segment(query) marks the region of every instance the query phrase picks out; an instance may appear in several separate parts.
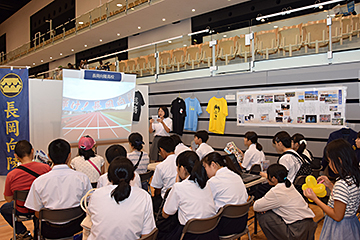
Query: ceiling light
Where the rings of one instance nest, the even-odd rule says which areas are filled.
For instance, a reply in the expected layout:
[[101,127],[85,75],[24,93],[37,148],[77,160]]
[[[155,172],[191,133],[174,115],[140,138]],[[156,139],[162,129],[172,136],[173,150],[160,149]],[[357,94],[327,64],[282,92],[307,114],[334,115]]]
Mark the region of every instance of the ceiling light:
[[139,27],[138,25],[138,29],[141,29],[140,25]]
[[51,59],[52,59],[51,55],[50,58]]
[[192,12],[195,12],[195,9],[192,9]]
[[136,9],[132,8],[130,9],[133,11]]
[[81,25],[84,23],[81,21],[78,23]]
[[63,55],[61,52],[60,55]]
[[33,65],[35,65],[35,62],[33,62]]
[[117,36],[120,36],[120,33],[117,33]]
[[86,43],[84,46],[85,47],[87,47]]
[[165,17],[164,19],[163,17],[162,21],[166,21]]
[[41,62],[43,62],[43,59],[41,59]]
[[74,49],[71,49],[71,51],[74,51]]
[[168,43],[172,43],[171,39],[170,41],[169,39]]
[[261,18],[261,22],[265,22],[265,21],[264,17],[262,20]]
[[122,4],[119,3],[115,6],[119,7],[122,7]]
[[224,38],[228,37],[226,36],[228,35],[223,35]]
[[279,27],[275,25],[274,27],[275,29]]
[[183,46],[186,47],[188,45],[184,44]]
[[104,40],[100,39],[98,40],[101,42]]
[[323,8],[322,4],[320,7],[319,5],[319,9],[323,9]]

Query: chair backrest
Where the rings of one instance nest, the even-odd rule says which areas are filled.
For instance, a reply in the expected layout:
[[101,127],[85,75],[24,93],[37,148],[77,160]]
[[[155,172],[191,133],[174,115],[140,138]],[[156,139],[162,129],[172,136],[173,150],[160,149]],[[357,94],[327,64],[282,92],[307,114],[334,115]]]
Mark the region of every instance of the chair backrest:
[[302,43],[301,42],[302,24],[297,24],[299,25],[287,26],[279,29],[279,45],[283,47],[285,46],[298,44]]
[[307,41],[308,43],[308,33],[310,33],[310,41],[313,42],[316,40],[320,41],[324,40],[328,40],[328,33],[327,24],[325,19],[317,21],[311,21],[303,25],[303,32],[304,36],[303,37],[306,43]]
[[236,41],[238,37],[237,36],[235,37],[225,38],[220,40],[219,43],[219,49],[222,49],[222,53],[225,55],[229,54],[233,54],[235,50]]
[[200,44],[198,45],[194,45],[187,47],[186,52],[186,57],[187,55],[189,59],[187,60],[198,60],[200,57],[201,51]]
[[244,204],[236,205],[226,204],[228,205],[223,206],[223,212],[221,216],[221,217],[234,218],[239,218],[243,216],[247,213],[248,213],[250,206],[253,202],[254,200],[254,196],[251,196],[249,200],[245,203]]
[[236,39],[237,50],[237,54],[243,56],[245,52],[246,52],[250,53],[247,55],[251,56],[251,49],[250,45],[245,45],[245,35],[240,35],[240,37]]
[[147,56],[148,63],[150,64],[150,67],[155,67],[155,61],[156,63],[155,55],[153,54],[151,54]]
[[205,42],[207,43],[203,43],[201,46],[201,50],[202,56],[201,56],[204,60],[204,56],[206,58],[210,57],[211,59],[212,55],[212,49],[209,45],[209,42]]
[[13,198],[16,202],[16,200],[19,201],[24,201],[22,202],[26,201],[27,196],[29,192],[29,190],[24,191],[16,190],[15,189],[13,196]]
[[360,14],[356,15],[353,15],[352,18],[352,23],[353,31],[359,31],[360,27],[360,22],[359,17],[360,19]]
[[261,172],[261,168],[260,164],[256,164],[252,165],[249,172],[252,174],[259,174]]
[[320,171],[323,169],[321,168],[317,169],[312,169],[312,175],[316,178],[318,178],[320,174]]
[[278,29],[272,29],[274,30],[263,31],[257,32],[255,36],[258,49],[261,45],[262,49],[271,48],[276,48],[278,43]]
[[345,34],[350,33],[352,30],[352,19],[351,15],[349,16],[342,17],[342,33]]
[[331,33],[332,37],[339,36],[341,35],[342,31],[341,26],[342,28],[342,19],[340,18],[335,18],[332,20]]
[[143,68],[146,67],[147,62],[147,58],[143,56],[141,56],[137,59],[137,63],[139,66],[141,70]]
[[52,210],[44,208],[40,210],[39,215],[39,220],[42,221],[40,220],[48,221],[54,223],[58,222],[61,223],[69,221],[79,218],[82,214],[83,216],[84,212],[79,205],[78,207],[70,208],[66,209]]
[[158,229],[156,228],[154,228],[149,234],[144,237],[142,237],[138,240],[156,240],[157,238],[158,233]]
[[183,229],[182,234],[182,239],[186,233],[198,234],[202,234],[207,233],[215,229],[219,221],[222,214],[223,210],[221,207],[217,214],[211,217],[203,219],[190,219],[186,224]]
[[181,59],[183,62],[185,59],[185,49],[183,48],[180,48],[173,50],[173,59],[174,63],[181,63]]
[[301,185],[305,183],[305,180],[307,176],[303,175],[301,175],[299,176],[295,179],[293,184],[296,185]]
[[155,172],[151,170],[149,171],[148,171],[145,173],[140,174],[141,183],[142,182],[144,182],[150,180],[150,179],[154,173]]
[[119,68],[120,72],[125,72],[126,70],[126,65],[125,61],[121,61],[120,63],[119,61]]
[[129,59],[127,62],[127,67],[129,70],[130,71],[135,71],[136,69],[136,61],[137,59],[135,58],[133,59]]
[[161,52],[159,56],[160,64],[166,64],[171,63],[172,59],[172,51],[165,51]]

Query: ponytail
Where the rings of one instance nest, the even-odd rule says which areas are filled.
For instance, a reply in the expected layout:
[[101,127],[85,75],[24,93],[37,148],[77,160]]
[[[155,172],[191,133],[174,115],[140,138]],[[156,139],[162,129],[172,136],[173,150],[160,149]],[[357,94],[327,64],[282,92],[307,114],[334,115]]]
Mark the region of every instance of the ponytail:
[[131,161],[125,157],[121,157],[119,156],[114,159],[111,163],[109,167],[108,174],[108,180],[117,186],[111,193],[111,198],[112,196],[117,203],[118,203],[124,200],[130,196],[131,189],[130,182],[134,177],[134,167]]
[[142,135],[140,133],[134,132],[129,135],[128,140],[132,147],[138,151],[141,151],[143,147],[143,143],[144,144]]
[[256,133],[252,131],[249,131],[245,133],[245,138],[251,141],[251,143],[256,144],[256,146],[257,150],[262,151],[263,148],[261,144],[258,143],[258,137]]
[[226,167],[232,171],[239,175],[241,175],[241,174],[236,168],[230,157],[226,156],[223,156],[216,152],[214,152],[207,154],[202,160],[203,163],[205,163],[210,166],[212,161],[222,167]]
[[197,183],[202,190],[206,185],[206,183],[208,179],[205,169],[202,165],[197,154],[193,151],[184,151],[177,157],[176,162],[177,167],[183,166],[190,175],[189,180],[191,180]]
[[306,149],[307,143],[304,136],[302,134],[298,133],[297,133],[293,135],[292,138],[294,144],[297,143],[299,144],[299,147],[296,152],[300,155],[303,154],[304,150]]
[[278,183],[285,183],[285,185],[288,189],[291,185],[291,183],[288,178],[288,171],[283,165],[276,163],[271,165],[270,165],[267,170],[268,179],[271,180],[273,176],[274,177],[277,179]]
[[261,144],[257,143],[256,142],[256,147],[258,151],[262,151],[263,148]]

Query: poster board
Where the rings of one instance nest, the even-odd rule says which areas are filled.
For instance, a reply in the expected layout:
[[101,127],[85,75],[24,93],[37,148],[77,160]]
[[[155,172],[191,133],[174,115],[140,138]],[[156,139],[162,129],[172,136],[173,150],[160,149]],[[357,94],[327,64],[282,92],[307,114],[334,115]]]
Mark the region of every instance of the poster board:
[[345,125],[345,119],[346,87],[338,86],[340,87],[313,88],[295,89],[286,89],[266,91],[246,92],[237,92],[237,126],[251,125],[264,126],[311,127],[334,128],[338,128]]

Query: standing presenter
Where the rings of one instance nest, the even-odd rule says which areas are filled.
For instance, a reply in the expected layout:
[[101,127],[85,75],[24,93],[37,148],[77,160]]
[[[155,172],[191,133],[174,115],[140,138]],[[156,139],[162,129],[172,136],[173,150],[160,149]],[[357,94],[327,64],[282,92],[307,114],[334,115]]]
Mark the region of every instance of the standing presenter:
[[160,138],[164,136],[170,136],[170,131],[172,131],[172,124],[173,126],[172,120],[169,116],[169,112],[166,106],[162,106],[158,108],[158,117],[156,120],[152,119],[150,119],[149,130],[150,134],[154,132],[154,137],[150,150],[150,160],[156,161],[161,160],[159,155],[158,153],[158,149],[157,144]]

